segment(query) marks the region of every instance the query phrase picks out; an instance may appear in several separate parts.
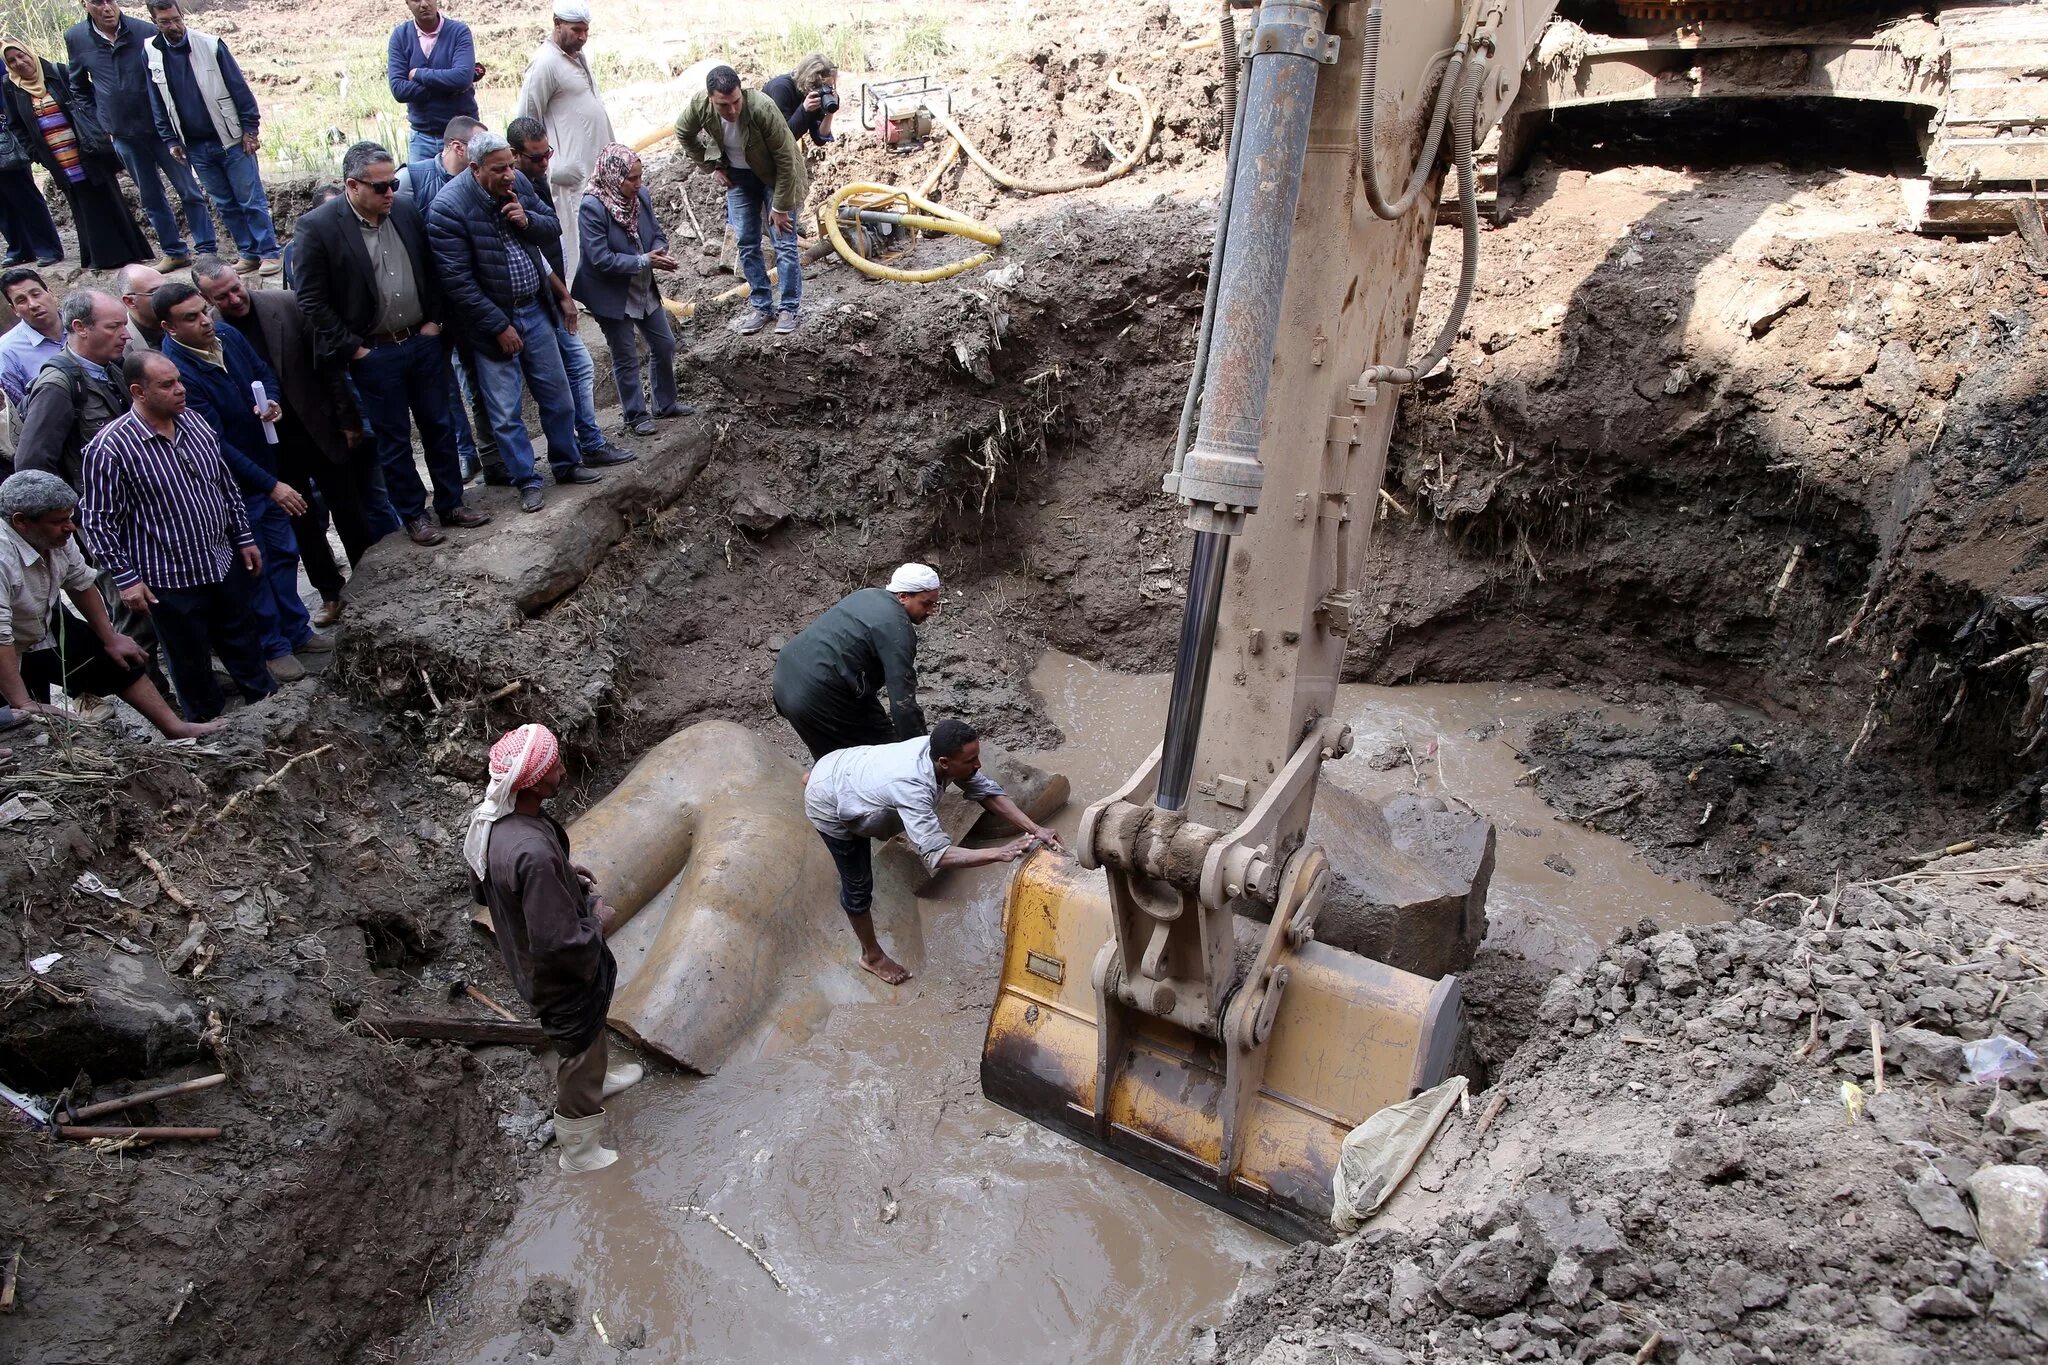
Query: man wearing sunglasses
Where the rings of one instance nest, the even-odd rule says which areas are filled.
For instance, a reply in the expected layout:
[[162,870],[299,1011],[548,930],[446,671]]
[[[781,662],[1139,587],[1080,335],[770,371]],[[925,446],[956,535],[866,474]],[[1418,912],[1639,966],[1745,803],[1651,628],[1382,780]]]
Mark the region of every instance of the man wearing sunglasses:
[[419,423],[436,513],[442,527],[480,527],[490,515],[463,505],[463,484],[449,399],[446,343],[441,334],[445,300],[436,276],[422,218],[409,199],[397,196],[399,180],[392,153],[376,142],[351,145],[343,159],[344,195],[302,216],[295,232],[294,265],[297,299],[315,335],[321,356],[345,362],[371,418],[389,498],[411,540],[427,546],[444,539],[427,514],[427,493],[414,464],[408,415]]

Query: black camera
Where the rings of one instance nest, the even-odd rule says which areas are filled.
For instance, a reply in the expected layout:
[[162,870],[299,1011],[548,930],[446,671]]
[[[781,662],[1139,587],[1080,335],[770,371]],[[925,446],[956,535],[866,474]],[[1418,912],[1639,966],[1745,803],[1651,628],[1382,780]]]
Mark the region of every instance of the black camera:
[[820,98],[819,113],[824,116],[835,112],[841,105],[834,89],[829,86],[818,86],[816,92]]

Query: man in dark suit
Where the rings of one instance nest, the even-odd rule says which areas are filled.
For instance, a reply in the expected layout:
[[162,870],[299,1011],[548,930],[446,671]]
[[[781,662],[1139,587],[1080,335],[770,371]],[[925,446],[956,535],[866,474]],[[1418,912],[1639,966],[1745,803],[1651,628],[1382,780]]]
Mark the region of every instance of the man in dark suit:
[[437,516],[443,527],[475,527],[489,521],[488,514],[463,506],[463,485],[448,397],[446,343],[441,334],[443,301],[420,215],[409,202],[395,197],[399,182],[392,154],[376,142],[351,145],[343,160],[344,195],[300,218],[295,234],[294,271],[297,299],[323,359],[344,363],[372,417],[388,497],[410,538],[425,546],[444,539],[426,515],[426,492],[413,461],[409,415],[420,424]]
[[199,258],[192,268],[194,283],[226,324],[239,332],[279,378],[281,392],[274,395],[285,413],[279,425],[280,475],[294,487],[309,490],[306,512],[292,521],[307,576],[323,599],[315,624],[329,626],[341,617],[343,579],[325,539],[330,515],[351,565],[356,564],[371,543],[401,527],[386,492],[378,462],[341,364],[318,361],[311,331],[292,291],[268,289],[251,294],[244,286],[236,265],[216,255]]

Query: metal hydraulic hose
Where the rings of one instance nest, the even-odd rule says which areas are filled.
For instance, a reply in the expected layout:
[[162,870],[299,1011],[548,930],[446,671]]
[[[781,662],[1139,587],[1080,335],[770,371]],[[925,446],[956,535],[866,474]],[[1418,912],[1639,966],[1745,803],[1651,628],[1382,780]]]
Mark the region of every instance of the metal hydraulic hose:
[[1478,212],[1473,151],[1477,101],[1484,84],[1490,53],[1485,49],[1472,54],[1452,117],[1452,151],[1458,177],[1463,236],[1461,271],[1458,288],[1441,330],[1421,361],[1400,366],[1374,365],[1361,374],[1360,383],[1384,382],[1401,386],[1415,383],[1439,364],[1454,342],[1474,292],[1479,254]]
[[1154,803],[1160,810],[1181,812],[1186,806],[1202,707],[1206,695],[1231,537],[1218,532],[1197,533],[1190,568],[1190,579],[1169,702],[1160,773]]
[[1375,131],[1378,61],[1381,35],[1382,3],[1374,0],[1366,15],[1361,62],[1362,69],[1357,119],[1360,176],[1371,208],[1382,219],[1395,220],[1405,216],[1427,184],[1434,169],[1441,138],[1466,59],[1466,42],[1462,38],[1451,52],[1428,123],[1423,149],[1410,172],[1408,183],[1398,199],[1389,202],[1380,183]]
[[[1199,432],[1182,465],[1178,488],[1194,519],[1224,508],[1255,508],[1261,476],[1258,458],[1319,68],[1317,61],[1302,51],[1255,51],[1240,109],[1241,127],[1233,140],[1228,231],[1212,281],[1220,281],[1208,319],[1214,342],[1203,367]],[[1222,529],[1199,520],[1154,803],[1162,810],[1185,809],[1217,630],[1230,538]],[[1260,29],[1320,31],[1321,6],[1299,0],[1264,0]]]
[[1224,64],[1223,101],[1226,162],[1218,209],[1217,224],[1209,263],[1204,302],[1192,372],[1179,421],[1171,465],[1172,473],[1179,474],[1194,430],[1195,416],[1202,392],[1213,327],[1214,312],[1220,284],[1237,163],[1240,65],[1237,52],[1234,19],[1226,0],[1220,22]]

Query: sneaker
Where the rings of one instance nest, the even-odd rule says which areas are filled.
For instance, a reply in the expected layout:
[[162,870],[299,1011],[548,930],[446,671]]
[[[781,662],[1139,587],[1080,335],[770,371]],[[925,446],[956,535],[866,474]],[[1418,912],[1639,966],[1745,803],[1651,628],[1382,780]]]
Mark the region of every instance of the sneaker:
[[333,652],[335,646],[334,637],[330,634],[315,630],[296,648],[294,654],[321,654]]
[[522,512],[531,513],[541,510],[544,503],[544,497],[543,490],[539,487],[531,487],[522,490],[520,494],[520,505]]
[[778,317],[774,330],[776,335],[790,335],[796,333],[799,327],[799,319],[797,314],[792,312],[785,312]]
[[581,465],[571,467],[565,472],[556,474],[556,483],[564,485],[592,484],[601,480],[602,476],[597,470]]
[[678,418],[695,414],[696,410],[693,405],[680,402],[668,408],[654,414],[655,420],[662,420]]
[[655,423],[651,417],[643,417],[631,423],[630,428],[631,433],[640,437],[646,437],[654,435],[657,429]]
[[267,668],[274,679],[281,683],[289,683],[304,679],[308,675],[304,666],[295,656],[287,655],[267,661]]
[[749,311],[734,319],[730,326],[733,330],[742,335],[753,335],[764,329],[770,321],[770,314],[766,311],[758,309],[749,309]]
[[166,253],[158,258],[153,267],[160,273],[167,273],[180,269],[188,268],[192,262],[192,257],[188,255],[177,255]]
[[445,538],[424,514],[403,523],[405,532],[414,543],[424,546],[431,546],[441,544]]
[[312,613],[312,622],[316,628],[330,628],[337,624],[345,612],[346,602],[340,599],[336,599],[324,602]]
[[462,528],[474,528],[487,524],[491,519],[491,514],[464,506],[459,506],[449,512],[440,515],[441,524],[445,527]]
[[243,254],[235,261],[235,268],[238,274],[245,275],[255,273],[260,269],[262,262],[258,257],[252,254]]
[[587,452],[582,455],[582,464],[587,467],[600,468],[624,464],[638,459],[638,454],[613,445],[608,442],[596,452]]
[[258,273],[261,277],[268,278],[275,277],[281,273],[281,257],[262,258]]
[[0,268],[11,268],[27,264],[30,258],[27,252],[11,252],[3,258],[0,258]]
[[61,255],[48,258],[38,258],[37,265],[43,268],[51,268],[63,263],[66,258]]

